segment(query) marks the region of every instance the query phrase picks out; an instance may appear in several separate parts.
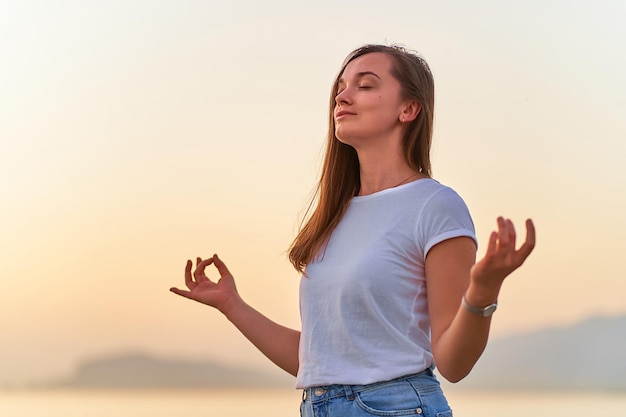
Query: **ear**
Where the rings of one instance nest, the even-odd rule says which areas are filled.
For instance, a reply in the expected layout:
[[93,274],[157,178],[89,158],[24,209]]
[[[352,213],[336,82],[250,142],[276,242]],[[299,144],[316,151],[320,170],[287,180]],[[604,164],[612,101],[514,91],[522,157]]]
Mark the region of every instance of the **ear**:
[[399,117],[400,123],[409,123],[413,121],[418,116],[420,112],[422,107],[420,103],[415,100],[410,100],[405,103],[401,110]]

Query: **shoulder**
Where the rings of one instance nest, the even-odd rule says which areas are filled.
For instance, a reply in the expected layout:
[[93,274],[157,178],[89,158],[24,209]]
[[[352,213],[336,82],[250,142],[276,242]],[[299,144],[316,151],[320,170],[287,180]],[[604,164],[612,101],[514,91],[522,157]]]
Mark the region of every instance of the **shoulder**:
[[431,212],[439,213],[445,211],[460,209],[467,212],[467,207],[463,199],[454,189],[431,178],[426,178],[415,182],[411,190],[412,198],[420,203],[423,209],[424,214]]
[[460,209],[463,211],[468,211],[467,206],[465,202],[459,194],[455,190],[448,186],[437,183],[437,186],[433,190],[427,204],[431,209],[444,210],[451,210]]
[[456,191],[449,187],[432,180],[428,186],[429,191],[419,214],[417,226],[417,240],[423,245],[425,254],[433,246],[442,241],[453,237],[466,236],[475,240],[475,233],[473,221],[469,210],[465,202]]

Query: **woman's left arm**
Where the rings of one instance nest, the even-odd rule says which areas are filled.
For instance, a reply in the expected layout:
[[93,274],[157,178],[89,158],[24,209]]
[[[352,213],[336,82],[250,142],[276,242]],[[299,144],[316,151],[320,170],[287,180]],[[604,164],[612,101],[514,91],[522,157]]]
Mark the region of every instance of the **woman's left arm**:
[[431,323],[431,337],[433,353],[439,373],[450,382],[457,382],[467,376],[481,355],[487,343],[491,319],[470,311],[462,306],[461,301],[464,295],[467,303],[476,307],[483,307],[496,303],[501,286],[505,278],[522,264],[534,248],[535,242],[535,229],[531,220],[526,221],[527,236],[525,241],[520,248],[516,250],[516,236],[513,224],[510,220],[499,217],[498,222],[498,231],[491,234],[485,257],[475,264],[475,244],[470,238],[460,237],[447,240],[435,245],[429,252],[426,259],[426,271],[429,312]]

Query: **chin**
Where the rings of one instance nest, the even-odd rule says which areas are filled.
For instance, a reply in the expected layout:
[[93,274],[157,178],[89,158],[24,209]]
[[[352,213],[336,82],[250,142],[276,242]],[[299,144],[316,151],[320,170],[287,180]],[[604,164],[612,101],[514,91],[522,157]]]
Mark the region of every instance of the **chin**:
[[341,144],[347,145],[354,148],[356,147],[356,141],[352,140],[347,140],[337,137],[337,138]]
[[373,143],[374,139],[368,135],[358,134],[361,132],[342,132],[336,131],[335,135],[338,140],[342,143],[346,145],[350,146],[356,150],[363,147],[368,143]]
[[358,133],[345,128],[336,128],[335,131],[335,136],[341,143],[352,146],[361,141],[360,136]]

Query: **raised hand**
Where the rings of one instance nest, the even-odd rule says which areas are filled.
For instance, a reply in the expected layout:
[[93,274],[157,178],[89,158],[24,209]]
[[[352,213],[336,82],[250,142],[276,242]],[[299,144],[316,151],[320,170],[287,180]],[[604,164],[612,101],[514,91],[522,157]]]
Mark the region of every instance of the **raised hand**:
[[525,241],[519,249],[516,249],[516,234],[514,226],[511,220],[500,217],[497,220],[498,226],[498,230],[491,233],[486,253],[483,259],[476,263],[471,270],[471,285],[475,285],[483,289],[493,290],[498,291],[503,281],[508,275],[521,266],[532,251],[535,245],[535,229],[532,220],[528,219],[526,222],[526,229],[527,233]]
[[[203,260],[198,256],[195,269],[192,275],[192,261],[188,260],[185,267],[185,284],[189,290],[184,290],[173,287],[169,290],[181,296],[191,299],[216,308],[223,312],[229,301],[238,297],[237,291],[234,279],[225,264],[219,259],[216,254],[211,257]],[[211,264],[215,265],[221,277],[215,282],[211,281],[207,276],[204,269]]]

